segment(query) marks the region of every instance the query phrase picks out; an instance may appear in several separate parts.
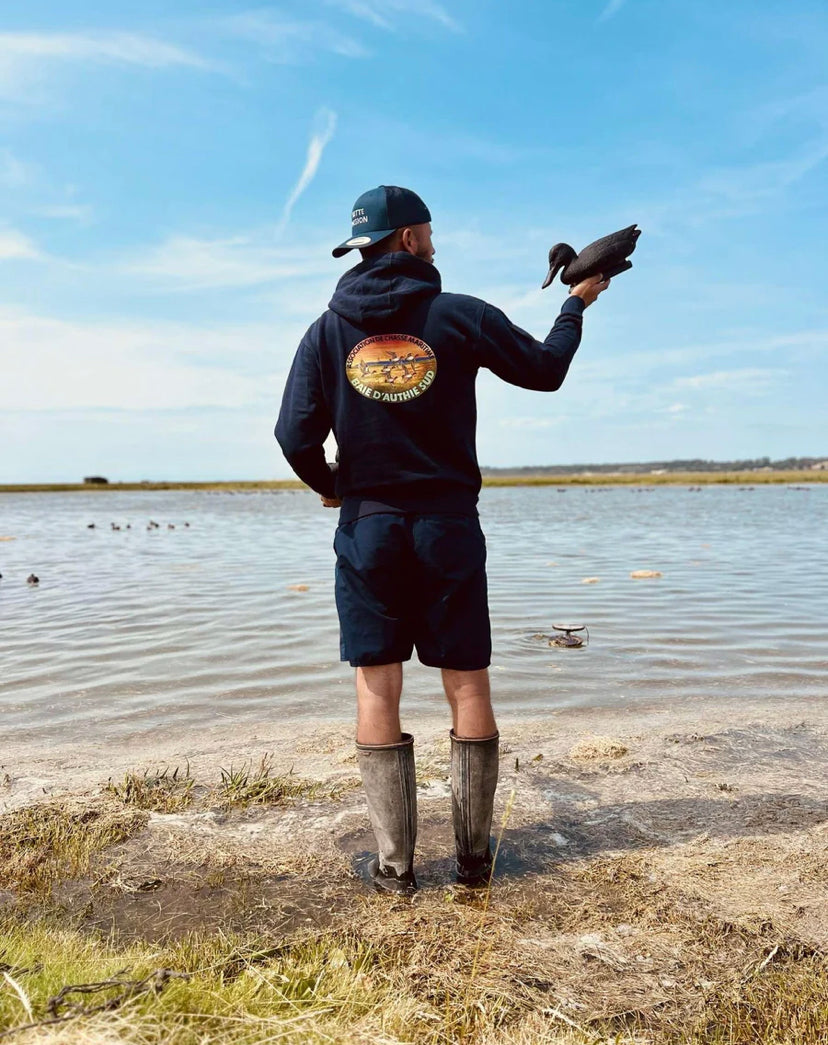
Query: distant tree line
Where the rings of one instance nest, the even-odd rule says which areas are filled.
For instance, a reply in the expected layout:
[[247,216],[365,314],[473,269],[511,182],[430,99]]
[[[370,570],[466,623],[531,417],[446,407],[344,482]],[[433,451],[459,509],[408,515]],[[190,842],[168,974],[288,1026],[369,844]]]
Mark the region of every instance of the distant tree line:
[[825,457],[792,457],[774,460],[768,457],[729,461],[716,461],[705,459],[691,459],[629,463],[578,464],[568,465],[527,466],[501,468],[481,467],[482,474],[490,476],[505,475],[557,475],[589,473],[609,473],[632,474],[659,472],[720,472],[762,470],[805,470],[828,460],[828,454]]

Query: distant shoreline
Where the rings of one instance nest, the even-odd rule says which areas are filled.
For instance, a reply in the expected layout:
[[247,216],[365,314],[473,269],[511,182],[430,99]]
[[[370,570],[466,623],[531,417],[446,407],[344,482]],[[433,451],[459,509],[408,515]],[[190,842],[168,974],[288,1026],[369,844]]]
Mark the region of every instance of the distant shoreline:
[[[558,475],[540,474],[506,474],[483,477],[483,487],[526,486],[560,486],[629,485],[651,486],[672,485],[754,485],[828,482],[828,470],[793,469],[789,470],[760,471],[629,473],[610,473],[588,472]],[[299,491],[307,489],[299,480],[284,480],[191,482],[185,481],[77,483],[0,484],[0,493],[80,492],[185,491],[249,492],[262,491]]]

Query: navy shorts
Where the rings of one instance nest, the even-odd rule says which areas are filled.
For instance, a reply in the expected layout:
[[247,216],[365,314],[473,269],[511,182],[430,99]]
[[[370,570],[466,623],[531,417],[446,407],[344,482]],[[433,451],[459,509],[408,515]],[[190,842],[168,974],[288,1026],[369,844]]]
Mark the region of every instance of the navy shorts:
[[369,666],[408,661],[415,646],[421,663],[429,666],[459,670],[478,670],[490,665],[491,641],[487,596],[485,540],[476,515],[431,514],[423,515],[382,512],[339,525],[333,545],[337,555],[335,593],[341,633],[341,658],[354,666]]

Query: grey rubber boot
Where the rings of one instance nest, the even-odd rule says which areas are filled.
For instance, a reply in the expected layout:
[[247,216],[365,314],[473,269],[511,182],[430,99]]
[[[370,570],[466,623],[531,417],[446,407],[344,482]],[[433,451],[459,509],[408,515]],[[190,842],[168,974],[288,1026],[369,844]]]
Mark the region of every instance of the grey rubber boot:
[[457,862],[457,880],[459,884],[474,887],[487,885],[491,874],[492,864],[490,837],[493,803],[497,783],[499,759],[499,733],[484,739],[458,739],[451,730],[451,776],[452,806]]
[[400,743],[389,745],[357,745],[359,765],[370,818],[379,852],[369,866],[369,872],[377,890],[410,895],[418,888],[412,867],[417,830],[417,806],[413,736],[403,733]]

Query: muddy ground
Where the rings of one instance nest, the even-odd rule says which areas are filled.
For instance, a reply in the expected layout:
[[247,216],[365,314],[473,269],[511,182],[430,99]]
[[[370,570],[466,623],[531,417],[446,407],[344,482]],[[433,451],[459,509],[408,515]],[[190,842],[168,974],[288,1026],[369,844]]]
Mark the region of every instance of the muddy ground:
[[[501,718],[502,759],[494,826],[502,841],[488,911],[490,956],[508,970],[515,983],[547,987],[561,1019],[579,1022],[681,1006],[698,1009],[714,985],[735,984],[773,965],[828,954],[828,705],[818,701],[739,702],[720,704],[553,712],[541,719]],[[343,786],[339,797],[230,811],[202,800],[176,813],[147,813],[144,826],[126,841],[98,856],[89,875],[60,885],[52,895],[73,925],[154,941],[197,930],[257,932],[276,939],[307,929],[361,926],[366,935],[409,931],[424,920],[459,920],[458,903],[483,904],[453,889],[446,721],[403,722],[416,736],[420,821],[416,869],[422,890],[410,905],[374,896],[359,874],[372,840],[357,777],[351,724],[273,725],[231,735],[226,730],[45,751],[5,746],[0,771],[0,813],[70,793],[94,805],[109,780],[131,772],[188,764],[197,789],[225,768],[272,753],[274,770]],[[0,905],[18,899],[0,883]]]

